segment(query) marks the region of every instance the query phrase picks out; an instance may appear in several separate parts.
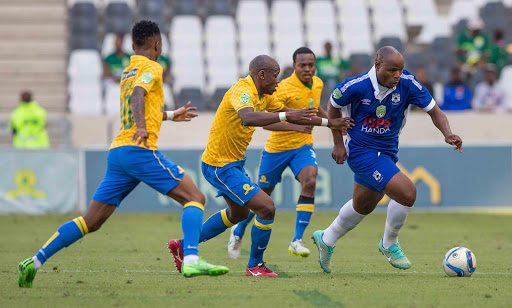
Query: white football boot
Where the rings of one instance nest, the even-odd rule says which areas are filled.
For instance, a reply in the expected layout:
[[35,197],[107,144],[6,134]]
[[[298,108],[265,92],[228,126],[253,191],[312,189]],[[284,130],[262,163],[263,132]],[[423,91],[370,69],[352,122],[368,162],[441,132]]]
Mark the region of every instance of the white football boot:
[[231,227],[230,236],[230,238],[228,244],[228,253],[230,258],[235,260],[240,258],[241,252],[241,245],[242,239],[238,236],[234,235],[234,232],[237,226],[236,224],[235,226]]
[[297,239],[289,245],[289,253],[295,255],[300,256],[304,258],[307,258],[310,254],[310,250],[307,248],[306,248],[302,239]]

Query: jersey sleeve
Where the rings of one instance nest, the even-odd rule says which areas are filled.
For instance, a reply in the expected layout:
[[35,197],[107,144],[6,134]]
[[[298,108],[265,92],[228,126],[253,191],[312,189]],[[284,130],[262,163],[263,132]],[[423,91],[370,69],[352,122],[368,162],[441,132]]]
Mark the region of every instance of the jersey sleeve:
[[269,96],[268,101],[265,107],[266,112],[276,112],[281,110],[285,107],[284,106],[283,102],[278,99],[275,96],[271,95],[273,96]]
[[407,79],[410,81],[408,100],[409,103],[417,106],[422,109],[426,112],[430,111],[437,104],[433,98],[426,88],[426,87],[422,86],[413,75],[409,75]]
[[353,90],[350,86],[347,81],[337,85],[333,91],[331,95],[330,102],[332,106],[339,109],[343,107],[348,105],[353,102],[352,95],[353,97]]
[[234,89],[229,98],[229,102],[232,106],[237,112],[241,109],[249,107],[254,108],[253,100],[253,96],[251,94],[251,90],[244,87],[241,87]]
[[149,63],[141,68],[141,73],[134,83],[133,88],[138,86],[143,88],[149,93],[155,84],[158,84],[158,80],[161,80],[163,71],[161,66],[157,62],[153,63]]

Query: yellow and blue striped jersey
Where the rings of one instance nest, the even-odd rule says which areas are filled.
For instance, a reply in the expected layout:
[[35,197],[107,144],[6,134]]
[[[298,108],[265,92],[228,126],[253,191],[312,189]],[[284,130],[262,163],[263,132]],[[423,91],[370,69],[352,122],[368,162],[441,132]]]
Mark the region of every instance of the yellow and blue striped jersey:
[[[157,140],[163,118],[164,100],[162,81],[162,69],[161,65],[154,61],[150,60],[146,57],[138,55],[131,56],[129,66],[125,68],[122,75],[120,84],[121,94],[120,98],[121,110],[121,130],[119,134],[112,143],[110,149],[129,145],[136,146],[136,143],[132,142],[132,138],[137,128],[132,114],[131,97],[134,87],[139,86],[143,88],[148,92],[144,98],[145,106],[145,112],[146,128],[149,134],[148,143],[151,149],[157,149]],[[142,143],[138,146],[144,147]]]
[[[320,99],[323,87],[323,83],[321,79],[316,76],[313,76],[313,83],[311,89],[304,85],[299,79],[294,72],[291,76],[281,81],[278,86],[277,91],[272,95],[278,100],[282,102],[287,108],[298,109],[312,107],[318,108],[320,103]],[[296,149],[308,144],[313,145],[314,140],[311,134],[304,133],[293,131],[272,131],[268,139],[265,147],[265,151],[270,152],[278,152]]]
[[245,152],[255,130],[255,127],[249,127],[244,125],[238,114],[239,109],[251,107],[257,112],[263,111],[274,112],[282,110],[284,105],[271,95],[267,95],[259,96],[253,80],[250,75],[245,78],[241,79],[227,91],[217,111],[210,131],[209,138],[206,148],[202,156],[202,161],[207,164],[212,166],[221,167],[232,162],[244,159]]

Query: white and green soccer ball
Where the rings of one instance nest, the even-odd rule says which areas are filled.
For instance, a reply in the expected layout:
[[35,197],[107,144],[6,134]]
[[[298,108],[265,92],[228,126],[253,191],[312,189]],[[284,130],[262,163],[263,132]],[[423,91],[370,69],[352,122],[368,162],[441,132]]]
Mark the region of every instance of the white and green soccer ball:
[[443,260],[443,268],[447,276],[452,277],[469,277],[475,272],[477,263],[476,262],[476,258],[472,251],[467,248],[463,247],[456,247],[449,250],[446,254]]

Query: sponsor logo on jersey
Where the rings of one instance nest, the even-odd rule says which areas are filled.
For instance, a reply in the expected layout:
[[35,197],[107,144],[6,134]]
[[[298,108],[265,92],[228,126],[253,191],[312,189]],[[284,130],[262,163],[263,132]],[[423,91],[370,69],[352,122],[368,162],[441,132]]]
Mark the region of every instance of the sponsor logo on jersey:
[[383,118],[385,116],[386,112],[386,107],[385,105],[381,105],[377,107],[376,112],[376,116],[379,118]]
[[377,170],[375,170],[373,174],[373,178],[374,177],[376,181],[380,182],[382,181],[382,177],[381,173]]
[[391,117],[386,117],[388,118],[365,118],[361,130],[367,133],[384,134],[390,131],[391,120],[390,122]]
[[124,71],[122,75],[121,81],[134,77],[135,77],[138,70],[138,68],[134,68],[129,71]]
[[393,105],[399,104],[400,102],[400,93],[392,93],[392,95],[391,100]]
[[245,104],[249,103],[251,99],[249,94],[247,93],[242,93],[240,97],[240,101],[244,104]]
[[362,99],[361,102],[363,105],[370,105],[371,101],[370,99]]

